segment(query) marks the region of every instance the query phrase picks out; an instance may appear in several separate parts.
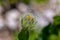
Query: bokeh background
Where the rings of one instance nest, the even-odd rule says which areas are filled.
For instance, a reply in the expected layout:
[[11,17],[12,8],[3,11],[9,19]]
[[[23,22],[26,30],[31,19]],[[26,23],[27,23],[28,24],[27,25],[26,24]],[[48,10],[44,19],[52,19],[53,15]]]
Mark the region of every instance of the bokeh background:
[[[33,22],[32,22],[33,26],[34,26],[33,29],[36,31],[36,33],[32,33],[33,36],[30,36],[30,39],[29,40],[60,40],[59,38],[60,38],[60,30],[59,30],[60,27],[59,26],[60,24],[59,24],[59,21],[60,21],[59,19],[60,19],[59,15],[60,16],[60,0],[0,0],[0,40],[13,40],[16,39],[16,40],[19,40],[17,39],[17,34],[18,34],[18,32],[20,32],[22,30],[22,25],[20,25],[26,21],[25,18],[22,17],[25,17],[25,15],[26,15],[28,14],[32,16],[31,18],[34,17],[36,22],[36,25],[33,24]],[[40,36],[37,39],[33,39],[36,34],[36,33],[39,33]],[[32,25],[28,24],[27,23],[24,25],[23,26],[29,25],[28,27],[31,26],[32,27]],[[59,16],[56,18],[57,21],[56,22],[54,18],[55,16]],[[21,18],[23,18],[24,22],[21,23]],[[53,35],[50,37],[50,39],[48,38],[49,37],[49,35]],[[25,39],[23,39],[24,37],[21,40],[25,40]],[[21,35],[24,36],[23,33]],[[30,18],[30,16],[27,17]],[[51,25],[54,25],[54,26],[51,26]],[[25,37],[28,35],[25,35]],[[58,37],[56,35],[59,35]],[[54,24],[55,22],[56,24]],[[51,26],[51,28],[49,28]],[[24,30],[23,32],[25,32]],[[51,33],[50,31],[52,31]],[[34,36],[33,34],[35,34]],[[58,30],[59,30],[59,33]],[[56,32],[53,32],[56,31]],[[35,26],[37,26],[35,27]],[[44,31],[44,30],[46,30]],[[31,38],[31,37],[33,37]],[[55,27],[56,26],[56,27]],[[57,26],[58,26],[58,27]],[[56,27],[57,27],[57,28]],[[45,29],[44,29],[45,28]],[[50,29],[50,30],[49,29]],[[56,30],[55,29],[56,29]],[[49,31],[48,31],[49,30]],[[50,32],[50,33],[49,33]],[[55,34],[56,34],[56,35]],[[15,36],[15,37],[14,36]],[[36,37],[35,38],[36,38]],[[27,39],[28,39],[28,38]]]

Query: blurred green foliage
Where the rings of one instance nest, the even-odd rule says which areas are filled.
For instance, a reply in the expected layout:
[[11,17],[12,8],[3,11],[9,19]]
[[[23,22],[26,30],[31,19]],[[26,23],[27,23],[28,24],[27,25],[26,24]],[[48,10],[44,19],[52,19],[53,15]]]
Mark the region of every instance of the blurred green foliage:
[[9,4],[14,4],[18,2],[18,0],[7,0],[11,3]]
[[7,1],[11,4],[15,4],[21,2],[26,4],[30,4],[30,0],[0,0],[0,4],[2,4]]
[[57,35],[52,34],[50,35],[48,40],[57,40],[58,36],[57,38]]
[[36,2],[40,4],[44,4],[49,2],[49,0],[35,0]]
[[18,40],[18,33],[20,32],[17,31],[13,33],[13,40]]
[[13,4],[21,2],[27,4],[31,3],[30,2],[30,0],[9,0],[10,4]]
[[60,16],[55,16],[54,19],[54,25],[56,26],[60,25]]
[[[49,2],[49,0],[6,0],[9,1],[10,4],[15,4],[21,2],[25,3],[26,4],[30,4],[31,1],[35,1],[35,2],[40,4],[44,4]],[[2,3],[2,1],[7,1],[5,0],[0,0],[0,3]]]
[[32,0],[20,0],[20,2],[22,2],[26,4],[30,4],[30,1]]
[[0,5],[3,5],[4,0],[0,0]]
[[54,20],[53,24],[50,23],[49,25],[44,28],[43,27],[42,34],[40,34],[41,36],[40,35],[38,39],[39,40],[41,40],[39,38],[41,38],[43,40],[60,40],[60,16],[56,16],[53,18]]

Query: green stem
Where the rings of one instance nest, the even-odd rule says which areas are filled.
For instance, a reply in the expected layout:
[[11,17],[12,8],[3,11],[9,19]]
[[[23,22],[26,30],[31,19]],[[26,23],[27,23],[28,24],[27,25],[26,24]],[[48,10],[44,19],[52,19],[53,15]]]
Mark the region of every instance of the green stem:
[[58,40],[60,40],[60,30],[58,30]]

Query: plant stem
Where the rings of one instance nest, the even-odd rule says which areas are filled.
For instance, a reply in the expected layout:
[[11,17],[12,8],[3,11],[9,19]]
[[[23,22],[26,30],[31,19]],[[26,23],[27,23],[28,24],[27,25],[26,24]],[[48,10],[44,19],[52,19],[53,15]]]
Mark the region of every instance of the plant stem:
[[60,40],[60,30],[58,30],[58,40]]

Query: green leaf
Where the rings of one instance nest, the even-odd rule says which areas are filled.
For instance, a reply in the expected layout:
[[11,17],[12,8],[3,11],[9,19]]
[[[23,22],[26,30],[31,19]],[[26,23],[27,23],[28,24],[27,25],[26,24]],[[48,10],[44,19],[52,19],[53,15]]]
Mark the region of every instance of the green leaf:
[[29,38],[29,40],[36,40],[38,37],[38,33],[34,31],[30,31]]
[[22,29],[20,33],[18,35],[18,39],[21,40],[28,40],[29,36],[29,31],[26,29]]
[[55,16],[54,19],[54,25],[57,25],[55,26],[60,25],[60,16]]
[[44,40],[48,40],[48,35],[49,37],[50,33],[51,28],[50,30],[51,24],[50,24],[42,29],[42,33],[39,34],[38,40],[42,40],[40,39]]

